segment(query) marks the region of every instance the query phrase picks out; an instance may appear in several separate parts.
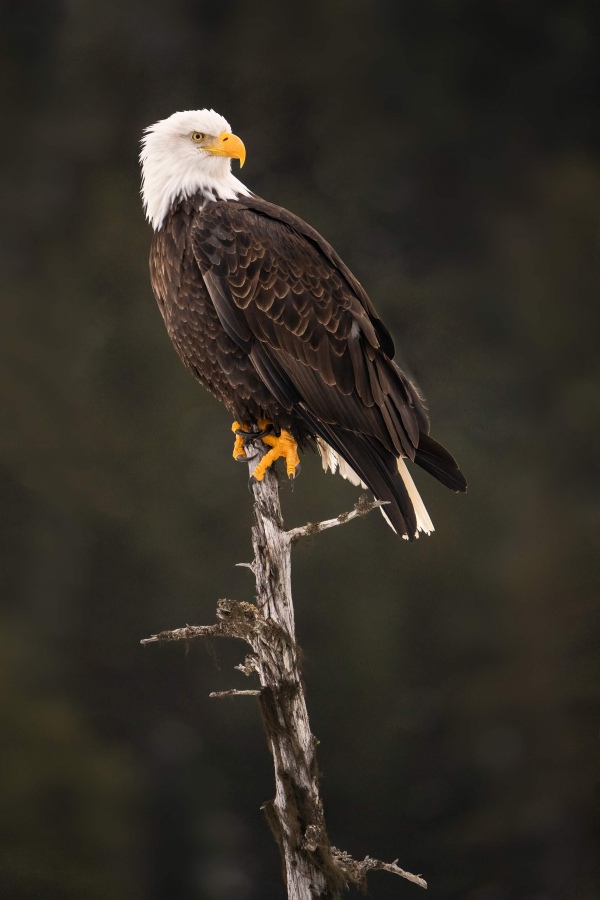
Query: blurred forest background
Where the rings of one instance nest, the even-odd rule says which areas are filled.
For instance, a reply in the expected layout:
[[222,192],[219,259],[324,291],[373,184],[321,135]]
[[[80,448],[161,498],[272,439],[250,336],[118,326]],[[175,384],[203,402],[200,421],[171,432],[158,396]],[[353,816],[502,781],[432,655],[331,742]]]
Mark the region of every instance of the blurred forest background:
[[[273,792],[271,765],[255,703],[210,701],[209,691],[251,685],[232,667],[243,658],[243,645],[141,647],[138,640],[160,629],[212,622],[218,597],[252,600],[251,576],[233,564],[249,560],[251,512],[245,467],[232,464],[229,415],[184,371],[169,343],[148,282],[149,229],[140,209],[138,157],[141,129],[179,109],[215,107],[248,147],[243,179],[255,192],[300,214],[332,241],[368,290],[429,402],[436,436],[454,451],[470,481],[470,494],[460,497],[415,474],[438,531],[412,547],[394,537],[378,514],[318,537],[295,552],[294,590],[313,730],[319,738],[324,798],[332,842],[359,857],[369,853],[426,875],[432,896],[446,900],[595,900],[600,896],[598,787],[600,636],[598,609],[600,405],[598,281],[600,174],[600,15],[597,4],[580,0],[305,0],[301,2],[157,0],[7,0],[2,4],[3,216],[0,358],[3,424],[0,434],[1,527],[0,698],[0,880],[3,896],[12,900],[269,900],[283,897],[278,854],[259,807]],[[289,526],[350,508],[358,492],[307,458],[295,492],[282,492]],[[418,897],[418,888],[376,873],[369,884],[376,899]]]

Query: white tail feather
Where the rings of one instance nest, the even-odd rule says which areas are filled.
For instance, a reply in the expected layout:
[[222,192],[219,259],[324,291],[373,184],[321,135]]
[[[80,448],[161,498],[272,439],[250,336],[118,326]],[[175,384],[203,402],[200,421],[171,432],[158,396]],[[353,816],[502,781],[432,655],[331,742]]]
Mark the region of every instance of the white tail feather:
[[399,472],[407,489],[409,496],[414,508],[417,520],[417,531],[414,536],[418,538],[418,532],[421,531],[429,535],[435,530],[433,524],[411,476],[402,458],[398,458],[397,463]]
[[344,459],[339,457],[331,447],[324,441],[320,438],[317,438],[318,448],[322,459],[322,463],[324,471],[331,470],[332,474],[338,471],[341,476],[356,486],[360,486],[365,490],[367,487],[357,474]]
[[[434,531],[434,526],[403,459],[399,457],[397,461],[398,471],[402,478],[415,511],[417,527],[414,537],[418,537],[421,531],[429,535]],[[317,444],[321,457],[324,471],[330,470],[334,474],[337,470],[341,476],[355,485],[366,489],[366,485],[344,459],[340,458],[336,452],[322,439],[317,438]],[[382,506],[380,510],[385,520],[395,533],[397,532]],[[408,539],[408,535],[403,535],[404,539]]]

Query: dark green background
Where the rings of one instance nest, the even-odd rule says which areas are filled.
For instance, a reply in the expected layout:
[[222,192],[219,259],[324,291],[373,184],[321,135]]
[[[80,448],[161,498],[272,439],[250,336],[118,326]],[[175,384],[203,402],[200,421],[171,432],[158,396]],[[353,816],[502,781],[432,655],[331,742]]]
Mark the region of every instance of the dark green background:
[[[227,117],[248,148],[243,178],[254,191],[301,214],[333,243],[369,291],[429,402],[434,434],[456,453],[471,483],[468,496],[456,496],[416,472],[437,533],[410,546],[394,537],[377,514],[300,546],[294,556],[294,590],[313,730],[319,738],[323,793],[332,841],[359,857],[369,853],[426,875],[432,897],[447,900],[595,900],[600,894],[597,847],[599,722],[598,503],[600,397],[597,289],[600,181],[598,4],[572,0],[305,1],[79,0],[67,3],[14,0],[3,4],[2,91],[3,283],[0,327],[3,419],[0,437],[2,543],[0,637],[0,879],[6,899],[267,900],[283,897],[277,853],[259,807],[273,793],[271,765],[254,702],[209,701],[209,691],[251,685],[232,668],[243,657],[243,645],[140,647],[139,639],[163,628],[212,622],[217,598],[253,599],[250,575],[233,564],[248,560],[251,507],[245,468],[231,462],[230,416],[185,373],[171,348],[150,290],[147,267],[150,232],[141,212],[137,156],[142,128],[178,109],[212,106]],[[305,458],[296,491],[282,491],[289,525],[349,509],[358,492]],[[370,880],[373,898],[418,897],[418,888],[382,873]]]

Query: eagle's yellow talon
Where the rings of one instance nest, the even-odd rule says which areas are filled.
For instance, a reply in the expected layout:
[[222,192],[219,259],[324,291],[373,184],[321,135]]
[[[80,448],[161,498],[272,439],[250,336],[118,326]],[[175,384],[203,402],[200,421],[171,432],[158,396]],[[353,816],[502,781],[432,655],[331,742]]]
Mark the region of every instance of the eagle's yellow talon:
[[[244,446],[244,439],[242,435],[236,435],[233,451],[233,457],[235,460],[246,459],[247,455]],[[232,426],[232,432],[235,432],[239,430],[247,430],[240,422],[235,421]]]
[[[279,436],[271,435],[265,435],[262,439],[263,442],[272,448],[265,455],[258,464],[254,471],[253,476],[257,481],[262,481],[267,470],[279,457],[284,457],[286,464],[286,470],[288,477],[295,477],[296,470],[300,463],[300,461],[297,450],[297,444],[290,432],[282,429]],[[265,430],[266,425],[270,423],[260,420],[258,424],[261,429]]]
[[[263,480],[267,469],[280,457],[285,457],[287,477],[295,478],[296,470],[300,463],[296,441],[289,431],[282,429],[280,435],[266,434],[261,437],[262,442],[271,448],[260,461],[254,471],[253,476],[258,482]],[[247,459],[244,443],[244,435],[236,434],[233,452],[234,460]],[[249,426],[235,421],[232,426],[233,433],[241,431],[251,434]],[[274,424],[269,420],[261,419],[256,423],[262,432],[266,431]]]

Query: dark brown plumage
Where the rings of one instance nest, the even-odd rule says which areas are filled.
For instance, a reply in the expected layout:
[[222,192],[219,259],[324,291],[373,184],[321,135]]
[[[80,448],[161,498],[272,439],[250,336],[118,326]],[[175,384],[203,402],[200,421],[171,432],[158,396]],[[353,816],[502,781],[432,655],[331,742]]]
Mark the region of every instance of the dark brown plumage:
[[253,196],[211,201],[200,191],[191,197],[175,201],[153,240],[151,259],[152,285],[170,337],[184,363],[239,421],[272,420],[278,428],[287,428],[302,444],[317,437],[328,444],[381,500],[390,501],[385,512],[398,532],[412,540],[417,530],[417,516],[396,460],[406,456],[454,491],[464,491],[467,484],[453,457],[429,436],[429,419],[417,389],[393,362],[394,344],[363,288],[327,242],[315,230],[289,212]]

